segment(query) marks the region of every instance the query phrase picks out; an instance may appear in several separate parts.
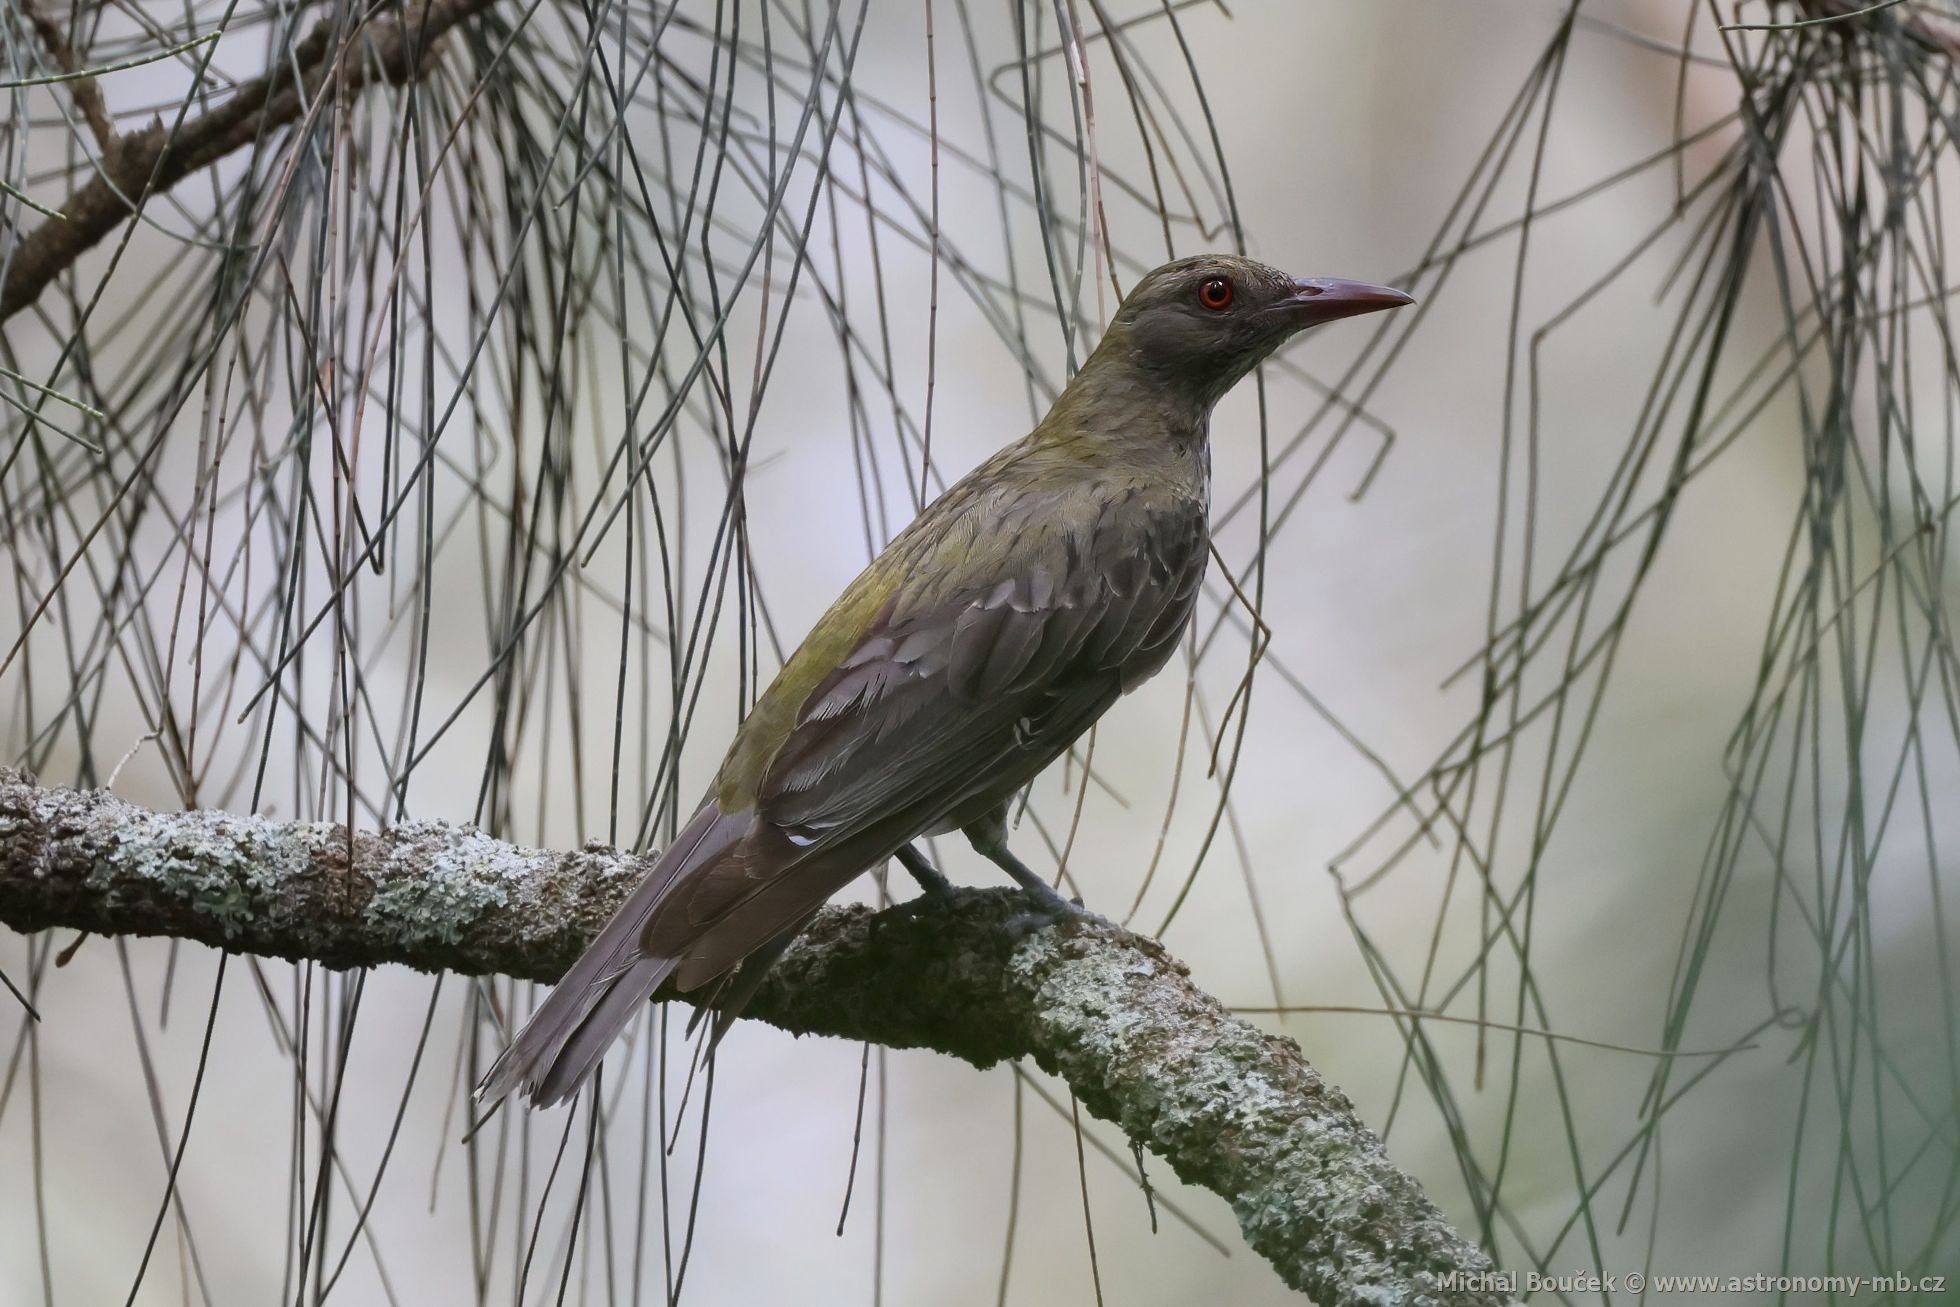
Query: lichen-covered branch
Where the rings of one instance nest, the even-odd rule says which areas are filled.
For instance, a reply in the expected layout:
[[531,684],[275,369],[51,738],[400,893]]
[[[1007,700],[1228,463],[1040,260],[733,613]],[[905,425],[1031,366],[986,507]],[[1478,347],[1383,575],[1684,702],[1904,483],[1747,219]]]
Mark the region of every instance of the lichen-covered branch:
[[[1394,1167],[1349,1101],[1308,1066],[1295,1042],[1259,1031],[1198,989],[1161,945],[1106,924],[1074,923],[1031,931],[1014,925],[1027,902],[1006,890],[968,892],[875,914],[862,907],[827,908],[780,961],[746,1013],[796,1034],[820,1034],[948,1053],[982,1066],[1025,1056],[1066,1081],[1086,1107],[1168,1161],[1181,1177],[1231,1202],[1248,1242],[1292,1285],[1328,1307],[1504,1303],[1487,1257],[1448,1226],[1414,1180]],[[597,845],[566,853],[526,849],[453,824],[417,821],[374,835],[323,823],[281,823],[220,812],[154,813],[100,792],[37,787],[25,774],[0,768],[0,922],[22,932],[61,927],[118,935],[170,935],[236,951],[349,967],[382,964],[552,980],[565,969],[645,868],[641,858]]]

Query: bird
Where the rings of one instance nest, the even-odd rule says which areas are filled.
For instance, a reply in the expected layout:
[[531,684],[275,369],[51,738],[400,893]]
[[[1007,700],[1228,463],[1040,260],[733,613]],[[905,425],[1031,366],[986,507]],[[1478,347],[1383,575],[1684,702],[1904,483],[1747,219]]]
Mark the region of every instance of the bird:
[[572,1098],[640,1007],[669,979],[684,993],[718,982],[716,1037],[757,989],[768,968],[824,903],[862,873],[896,858],[932,893],[951,888],[913,841],[955,830],[1025,889],[1045,919],[1084,912],[1008,850],[1009,803],[1117,701],[1164,666],[1190,623],[1209,559],[1210,418],[1217,401],[1283,343],[1308,327],[1413,303],[1405,292],[1364,282],[1291,276],[1247,258],[1211,253],[1178,259],[1145,274],[1120,301],[1101,338],[1036,427],[957,481],[906,526],[829,607],[744,718],[700,807],[484,1076],[474,1097],[487,1108],[521,1087],[535,1108]]

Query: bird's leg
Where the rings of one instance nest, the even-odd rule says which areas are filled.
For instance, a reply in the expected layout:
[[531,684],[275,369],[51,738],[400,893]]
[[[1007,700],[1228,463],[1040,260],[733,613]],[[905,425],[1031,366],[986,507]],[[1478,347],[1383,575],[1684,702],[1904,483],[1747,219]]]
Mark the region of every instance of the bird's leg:
[[976,851],[1006,872],[1035,899],[1043,912],[1054,917],[1083,917],[1092,915],[1079,903],[1064,897],[1043,878],[1022,862],[1007,848],[1005,837],[1005,809],[965,828],[964,832]]
[[896,849],[895,857],[919,885],[923,893],[930,897],[943,897],[952,895],[954,887],[947,877],[932,864],[916,846],[908,843]]
[[872,919],[872,930],[879,930],[892,923],[914,919],[924,912],[951,901],[958,891],[944,874],[937,869],[916,846],[909,844],[899,846],[892,855],[918,883],[922,891],[919,896],[880,911]]

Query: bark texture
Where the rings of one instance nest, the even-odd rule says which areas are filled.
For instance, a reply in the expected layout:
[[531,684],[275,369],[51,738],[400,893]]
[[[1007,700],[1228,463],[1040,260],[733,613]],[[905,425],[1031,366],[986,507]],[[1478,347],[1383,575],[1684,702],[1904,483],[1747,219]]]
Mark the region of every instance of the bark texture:
[[[862,907],[828,907],[782,958],[746,1014],[789,1031],[940,1051],[982,1066],[1025,1056],[1065,1080],[1087,1108],[1232,1205],[1247,1240],[1289,1284],[1329,1307],[1506,1303],[1483,1251],[1453,1232],[1413,1179],[1397,1169],[1345,1096],[1308,1066],[1295,1042],[1260,1031],[1193,986],[1184,967],[1155,942],[1097,922],[1028,929],[1018,892],[970,890],[877,913]],[[348,967],[385,964],[550,981],[562,973],[645,869],[642,858],[598,845],[559,853],[514,846],[463,826],[417,821],[378,835],[322,823],[283,823],[213,811],[156,814],[101,792],[38,787],[26,774],[0,768],[0,922],[24,932],[60,927],[117,935],[168,935],[241,952]]]

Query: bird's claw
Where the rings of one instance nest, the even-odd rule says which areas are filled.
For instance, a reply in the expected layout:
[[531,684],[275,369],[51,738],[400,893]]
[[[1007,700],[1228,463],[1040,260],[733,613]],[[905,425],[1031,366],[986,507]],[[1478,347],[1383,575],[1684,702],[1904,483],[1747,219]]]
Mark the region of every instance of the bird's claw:
[[874,932],[896,925],[914,920],[941,901],[940,896],[930,893],[924,893],[911,899],[896,903],[875,912],[870,919],[870,928]]
[[1074,898],[1064,897],[1057,889],[1038,879],[1022,883],[1022,892],[1036,903],[1040,911],[1052,917],[1085,917],[1097,915],[1088,911],[1079,897]]
[[1023,894],[1035,904],[1030,910],[1014,914],[1005,921],[1004,930],[1017,942],[1038,931],[1067,923],[1101,923],[1107,919],[1085,907],[1079,899],[1066,898],[1051,888],[1044,887],[1046,893],[1024,889]]

